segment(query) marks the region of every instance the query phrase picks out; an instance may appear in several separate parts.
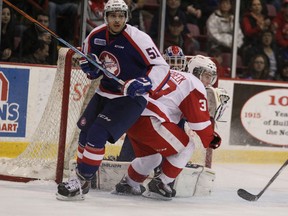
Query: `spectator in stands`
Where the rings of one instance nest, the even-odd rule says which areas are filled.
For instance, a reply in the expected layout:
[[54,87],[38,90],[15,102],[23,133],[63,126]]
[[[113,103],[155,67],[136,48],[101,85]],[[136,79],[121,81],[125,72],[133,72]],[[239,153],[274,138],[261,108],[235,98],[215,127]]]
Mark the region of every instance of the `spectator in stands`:
[[[74,40],[75,34],[74,36],[78,12],[78,6],[79,0],[49,0],[49,12],[50,22],[49,27],[52,31],[56,32],[65,40],[74,44]],[[59,17],[59,16],[63,16],[65,18],[64,22],[56,22]]]
[[1,28],[1,35],[0,54],[0,60],[3,61],[10,61],[10,59],[14,54],[14,42],[15,32],[14,19],[13,14],[11,9],[8,5],[4,4],[3,3],[2,9]]
[[[206,28],[206,24],[207,20],[212,13],[217,9],[219,0],[206,0],[204,1],[200,1],[200,6],[202,13],[201,20],[200,18],[199,23],[198,25],[201,31],[202,32],[200,33],[205,35],[207,32]],[[206,6],[209,5],[209,7]]]
[[191,23],[199,26],[200,28],[199,21],[202,16],[201,1],[197,0],[182,0],[181,5],[182,10],[185,11],[187,23]]
[[269,79],[274,80],[276,79],[276,75],[278,71],[280,65],[282,61],[282,54],[274,40],[274,36],[272,31],[271,30],[267,30],[262,32],[259,42],[256,46],[251,48],[247,50],[246,61],[247,61],[252,58],[252,56],[258,53],[262,53],[262,54],[266,55],[269,61],[270,68],[269,71]]
[[282,0],[266,0],[266,4],[270,4],[274,6],[276,10],[276,11],[280,11],[281,10]]
[[266,55],[262,54],[255,54],[257,55],[253,56],[248,66],[248,68],[246,74],[243,75],[245,76],[240,78],[249,79],[256,79],[267,80],[269,77],[269,61]]
[[142,11],[142,9],[144,5],[144,0],[124,0],[128,6],[129,8],[130,13],[128,23],[129,24],[136,27],[141,30],[145,32],[146,32],[144,24],[143,16]]
[[[218,9],[215,10],[209,17],[206,24],[208,40],[208,48],[211,49],[216,48],[222,50],[222,52],[231,52],[233,40],[234,28],[234,16],[232,11],[232,7],[231,0],[219,0]],[[240,28],[238,30],[237,39],[237,43],[239,49],[242,46],[243,42],[243,34]]]
[[86,34],[88,35],[92,29],[104,23],[104,12],[105,0],[88,0],[87,9],[87,17],[86,30]]
[[49,64],[47,60],[47,58],[49,55],[49,45],[42,40],[38,40],[34,45],[32,48],[31,52],[32,53],[22,57],[21,61],[22,63],[37,64],[45,64],[45,65]]
[[212,61],[216,64],[217,70],[217,74],[218,78],[231,78],[231,69],[232,68],[223,66],[223,62],[222,51],[216,48],[212,48],[214,49],[210,49],[208,54]]
[[[49,1],[43,0],[10,0],[8,1],[17,7],[22,10],[26,13],[33,17],[36,16],[36,15],[39,11],[44,12],[46,11],[48,6],[47,3]],[[20,14],[17,14],[17,16],[19,15],[20,17]]]
[[266,5],[260,0],[251,0],[249,3],[249,11],[244,14],[241,20],[241,25],[244,36],[244,44],[243,46],[242,57],[245,57],[246,53],[245,54],[246,50],[256,45],[259,38],[263,30],[267,30],[267,29],[271,28],[271,21],[267,14],[267,13],[264,12],[264,8],[266,8]]
[[[179,19],[183,22],[184,26],[183,34],[189,34],[189,31],[187,27],[186,16],[184,11],[180,8],[181,2],[181,0],[167,0],[166,4],[166,8],[165,27],[165,31],[167,30],[169,23],[173,20],[175,16],[179,17]],[[160,13],[158,13],[154,15],[152,20],[149,34],[156,44],[157,44],[158,38],[158,32],[159,28],[160,16],[159,18]]]
[[277,76],[277,80],[282,81],[288,81],[288,61],[287,61],[283,62],[283,63],[279,71],[279,74]]
[[274,80],[275,80],[278,72],[279,66],[280,65],[282,60],[282,55],[281,57],[280,52],[277,45],[274,40],[274,35],[272,31],[270,30],[266,30],[268,31],[264,31],[261,37],[259,49],[261,51],[268,57],[270,67],[269,70],[269,79]]
[[[31,51],[39,39],[45,41],[48,45],[49,43],[49,56],[48,60],[49,64],[56,64],[57,58],[57,44],[56,40],[51,37],[50,33],[32,23],[23,33],[19,47],[18,52],[18,57],[20,58],[29,54],[31,54]],[[43,12],[39,12],[36,16],[36,18],[34,18],[44,26],[48,28],[49,26],[49,16],[47,13]]]
[[47,58],[49,55],[49,45],[42,40],[38,40],[34,45],[32,48],[31,53],[32,54],[29,54],[20,59],[19,63],[20,62],[24,63],[37,64],[45,64],[45,65],[49,64],[47,60]]
[[219,0],[204,0],[206,1],[200,0],[182,0],[181,6],[182,10],[186,12],[186,17],[187,23],[191,23],[196,25],[199,27],[201,35],[205,35],[206,33],[206,23],[209,16],[217,9],[218,3]]
[[189,35],[184,33],[184,25],[182,21],[181,21],[179,17],[175,16],[173,20],[169,23],[168,27],[165,32],[164,43],[164,49],[166,49],[170,46],[177,46],[183,49],[184,53],[188,55],[195,55],[195,51],[196,51],[200,50],[200,46],[199,42]]
[[274,19],[273,18],[272,24],[275,31],[275,39],[283,56],[283,60],[288,60],[288,0],[283,0],[282,6],[280,11],[279,11]]

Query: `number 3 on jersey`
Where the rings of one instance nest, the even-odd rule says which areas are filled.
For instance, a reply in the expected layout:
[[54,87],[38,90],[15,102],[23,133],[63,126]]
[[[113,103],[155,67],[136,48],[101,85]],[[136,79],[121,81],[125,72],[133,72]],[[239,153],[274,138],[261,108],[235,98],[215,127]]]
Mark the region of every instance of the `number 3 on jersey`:
[[207,109],[207,101],[205,99],[201,99],[199,100],[200,106],[200,110],[202,111],[206,111]]

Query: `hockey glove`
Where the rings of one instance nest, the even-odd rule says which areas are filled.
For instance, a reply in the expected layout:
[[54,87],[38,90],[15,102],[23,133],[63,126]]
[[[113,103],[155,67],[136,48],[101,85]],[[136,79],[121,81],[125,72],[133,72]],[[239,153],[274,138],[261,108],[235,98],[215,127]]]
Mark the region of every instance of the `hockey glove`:
[[230,97],[226,91],[225,89],[219,88],[215,88],[216,93],[217,97],[217,107],[214,116],[214,118],[217,122],[223,116],[224,112],[226,109],[228,105],[228,100],[229,102]]
[[[88,79],[92,79],[90,80],[96,79],[102,75],[102,71],[95,66],[91,63],[85,58],[81,58],[81,61],[80,59],[79,64],[84,73],[86,74]],[[98,58],[95,54],[89,53],[87,56],[98,64],[100,65],[102,64]]]
[[210,148],[214,149],[218,148],[221,144],[221,138],[215,131],[213,134],[214,137],[209,146]]
[[133,79],[126,81],[122,88],[122,91],[125,96],[129,96],[133,98],[136,96],[140,96],[144,94],[149,91],[152,87],[152,83],[149,77],[138,77],[137,79]]

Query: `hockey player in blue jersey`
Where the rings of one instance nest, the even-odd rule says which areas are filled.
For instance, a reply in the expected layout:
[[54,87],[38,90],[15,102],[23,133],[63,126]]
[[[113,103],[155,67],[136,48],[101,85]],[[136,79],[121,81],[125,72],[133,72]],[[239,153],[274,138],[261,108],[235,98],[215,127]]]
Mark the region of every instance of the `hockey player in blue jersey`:
[[[73,200],[84,199],[84,194],[88,193],[90,185],[90,180],[93,178],[101,163],[105,153],[105,145],[107,141],[114,143],[135,123],[146,106],[148,95],[159,91],[169,78],[169,66],[164,59],[150,37],[145,33],[126,23],[128,20],[128,8],[126,4],[123,0],[109,0],[106,4],[104,10],[104,24],[93,29],[84,41],[82,47],[83,52],[107,70],[105,73],[85,59],[80,60],[80,65],[83,71],[91,79],[101,78],[100,84],[79,120],[77,124],[80,129],[79,142],[77,153],[77,163],[76,176],[58,185],[57,199],[64,200]],[[125,83],[121,84],[110,77],[107,71]]]

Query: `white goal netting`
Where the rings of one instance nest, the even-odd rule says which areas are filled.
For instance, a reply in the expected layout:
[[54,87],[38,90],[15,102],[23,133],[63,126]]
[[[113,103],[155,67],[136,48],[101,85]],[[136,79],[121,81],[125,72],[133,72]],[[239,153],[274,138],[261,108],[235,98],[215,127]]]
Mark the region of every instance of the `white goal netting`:
[[[76,123],[79,117],[89,89],[91,86],[91,82],[87,79],[85,74],[80,70],[78,62],[79,57],[75,54],[69,57],[67,48],[61,48],[59,51],[57,70],[51,92],[43,114],[39,124],[30,142],[25,150],[18,157],[11,159],[1,159],[0,164],[0,174],[18,177],[26,177],[40,179],[56,179],[56,171],[58,156],[59,141],[66,141],[65,150],[65,159],[70,160],[75,154],[77,143],[76,135],[77,129]],[[80,96],[77,92],[77,88],[80,84],[85,91],[84,94]],[[64,161],[66,169],[69,161]],[[70,84],[66,81],[70,76]],[[66,137],[59,137],[66,133]],[[64,105],[68,105],[66,109]],[[67,127],[65,127],[66,123],[67,119]],[[67,85],[69,85],[66,90]]]

